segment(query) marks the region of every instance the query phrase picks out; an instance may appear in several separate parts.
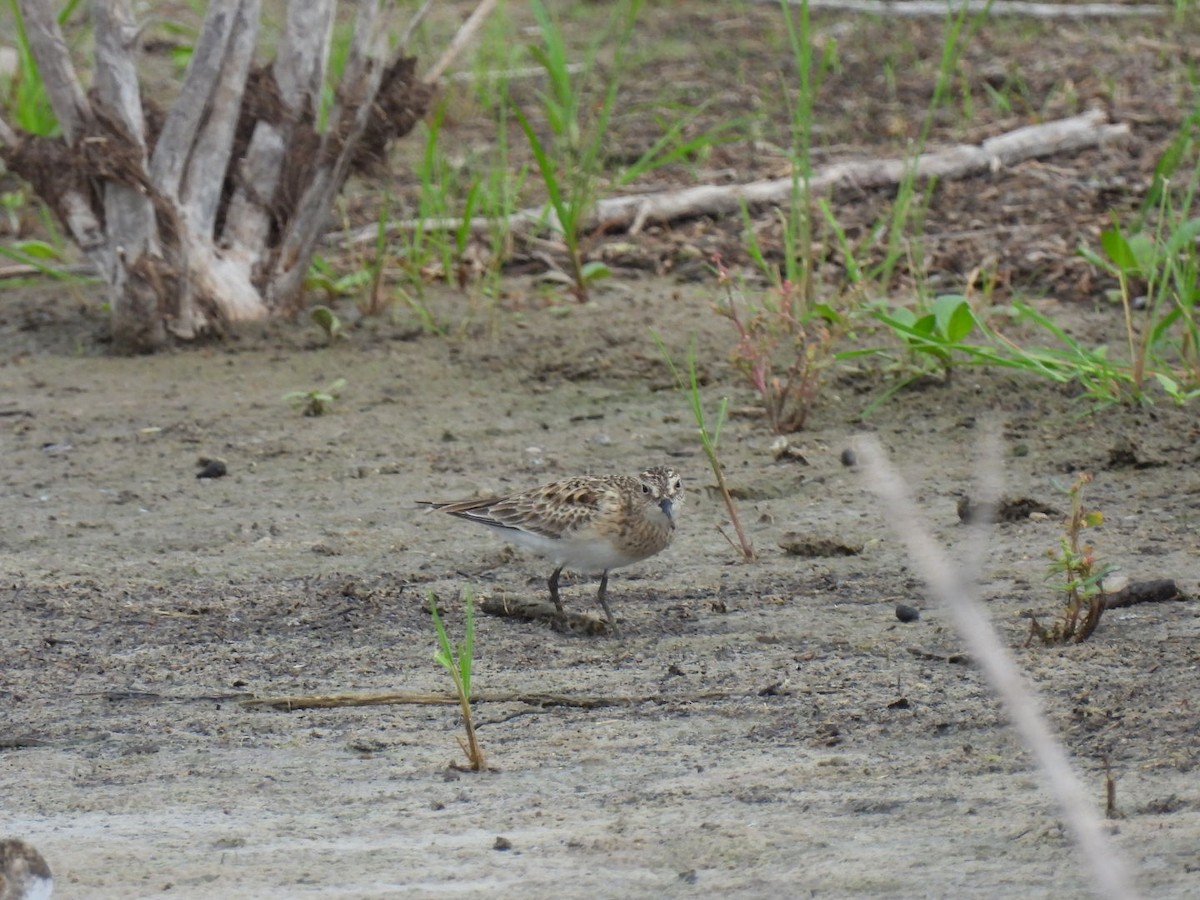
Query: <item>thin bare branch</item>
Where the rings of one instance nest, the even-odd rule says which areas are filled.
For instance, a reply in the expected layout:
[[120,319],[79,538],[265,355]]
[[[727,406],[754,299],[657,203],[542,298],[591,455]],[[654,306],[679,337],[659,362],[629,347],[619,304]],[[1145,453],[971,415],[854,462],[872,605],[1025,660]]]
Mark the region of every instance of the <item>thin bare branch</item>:
[[445,71],[453,62],[461,51],[469,42],[496,5],[497,0],[480,0],[480,3],[460,28],[443,54],[422,78],[427,83],[432,83],[438,80]]
[[91,108],[71,61],[70,54],[56,17],[57,4],[40,0],[21,0],[20,7],[30,48],[37,62],[48,98],[68,143],[73,143],[80,138],[85,124],[91,117]]
[[16,133],[2,116],[0,116],[0,142],[10,148],[14,148],[18,145],[19,139]]
[[378,0],[360,0],[354,36],[335,104],[329,114],[327,127],[317,158],[323,161],[314,171],[298,203],[291,223],[281,242],[276,267],[266,291],[268,307],[278,308],[289,304],[298,293],[313,249],[327,219],[334,195],[340,188],[348,173],[354,147],[365,126],[381,84],[385,66],[383,59],[387,34],[382,25],[383,9]]
[[236,189],[229,206],[222,243],[229,248],[229,254],[240,259],[249,272],[255,272],[266,255],[270,232],[270,205],[277,190],[294,124],[302,119],[315,120],[330,45],[335,9],[334,0],[316,2],[288,4],[284,33],[271,71],[288,114],[285,122],[258,121],[245,156],[240,166]]
[[239,19],[238,12],[245,0],[216,0],[210,6],[187,68],[180,94],[167,116],[150,162],[151,179],[164,195],[177,199],[197,134],[205,119],[224,64],[227,47],[236,23]]
[[858,442],[859,455],[871,487],[883,502],[888,519],[936,601],[950,610],[958,631],[995,692],[1001,697],[1013,724],[1040,767],[1048,787],[1057,800],[1082,855],[1083,867],[1100,896],[1117,900],[1129,900],[1135,896],[1123,861],[1106,838],[1100,818],[1095,814],[1065,752],[1052,733],[1041,712],[1036,697],[993,628],[978,599],[976,585],[948,561],[917,514],[915,501],[899,473],[890,464],[877,439],[863,435]]
[[217,78],[213,85],[209,101],[209,112],[201,124],[187,164],[186,179],[182,185],[180,198],[190,226],[200,235],[210,239],[224,185],[247,78],[253,58],[260,17],[260,0],[244,0],[234,13],[232,30]]
[[434,0],[424,0],[421,6],[409,21],[397,47],[397,52],[402,53],[406,50],[416,30],[425,18],[432,7]]
[[[121,149],[138,155],[138,166],[145,167],[145,124],[132,45],[137,41],[138,31],[129,3],[124,0],[96,0],[91,8],[95,32],[95,86],[98,103],[122,128],[134,146]],[[153,203],[145,191],[113,179],[105,183],[105,216],[110,246],[123,248],[123,259],[129,263],[136,262],[152,245],[155,228]],[[118,276],[116,295],[124,293]]]

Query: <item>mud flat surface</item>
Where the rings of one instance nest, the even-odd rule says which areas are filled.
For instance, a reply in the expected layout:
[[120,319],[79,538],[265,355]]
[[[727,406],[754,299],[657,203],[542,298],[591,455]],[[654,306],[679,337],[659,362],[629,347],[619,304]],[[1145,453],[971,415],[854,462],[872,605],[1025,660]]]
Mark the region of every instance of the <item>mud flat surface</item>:
[[[54,332],[4,329],[0,628],[4,636],[0,778],[7,830],[32,840],[53,865],[61,897],[494,895],[520,889],[529,896],[820,895],[957,896],[1088,895],[1055,809],[941,609],[930,607],[860,474],[839,458],[857,431],[874,431],[908,475],[939,538],[955,553],[968,545],[955,502],[971,489],[979,424],[999,421],[1007,448],[1006,493],[1066,509],[1054,483],[1093,470],[1089,501],[1108,516],[1093,542],[1133,579],[1172,576],[1193,597],[1200,586],[1196,415],[1164,407],[1081,416],[1078,402],[1043,383],[966,371],[949,386],[904,393],[863,425],[855,387],[834,382],[811,430],[793,439],[805,459],[777,461],[761,419],[731,419],[721,449],[760,561],[744,565],[715,529],[724,519],[681,395],[672,390],[645,332],[652,323],[680,350],[707,299],[649,279],[562,314],[538,314],[510,324],[497,340],[408,340],[382,326],[324,350],[309,330],[284,328],[208,350],[129,360],[39,351],[29,343]],[[1200,610],[1194,602],[1151,603],[1109,613],[1086,645],[1023,648],[1030,610],[1049,616],[1057,603],[1043,576],[1061,527],[1057,516],[998,525],[989,541],[981,579],[989,610],[1102,808],[1106,759],[1118,783],[1114,840],[1150,897],[1188,896],[1197,878]],[[453,633],[461,633],[461,591],[470,585],[480,598],[544,596],[548,568],[463,523],[414,509],[414,500],[518,489],[570,473],[628,471],[666,460],[681,469],[690,487],[677,543],[661,556],[613,574],[609,595],[623,630],[619,638],[565,636],[542,625],[479,615],[476,682],[479,734],[493,771],[461,773],[456,707],[403,705],[285,711],[243,705],[243,699],[350,692],[444,692],[424,595],[438,595]],[[330,416],[303,418],[280,397],[340,377],[348,383]],[[857,555],[802,559],[779,548],[790,532],[863,547]],[[595,580],[576,578],[563,591],[572,610],[594,613]],[[195,478],[198,457],[222,457],[228,476]],[[749,406],[750,397],[718,381],[706,395]],[[701,358],[722,359],[716,334],[702,334]],[[895,602],[921,607],[918,623],[897,622]],[[59,329],[88,323],[66,308]]]
[[[975,495],[978,434],[993,423],[1003,436],[1005,494],[1066,511],[1061,485],[1090,470],[1089,503],[1106,514],[1094,546],[1133,580],[1170,577],[1192,598],[1200,594],[1200,426],[1195,409],[1088,410],[1069,390],[995,371],[958,370],[950,384],[903,391],[865,422],[859,414],[895,375],[870,366],[833,375],[793,456],[778,460],[761,417],[734,415],[722,436],[721,453],[760,561],[744,564],[716,530],[725,521],[684,400],[674,389],[648,332],[652,326],[681,359],[694,332],[710,410],[726,395],[736,413],[754,405],[727,365],[733,334],[712,312],[711,253],[748,272],[741,218],[649,226],[640,236],[596,235],[588,250],[617,271],[584,307],[528,283],[547,255],[518,247],[505,272],[494,332],[424,338],[410,320],[350,322],[350,339],[328,349],[310,327],[283,324],[213,346],[133,361],[106,357],[99,288],[4,288],[0,311],[0,830],[30,839],[53,866],[59,898],[739,896],[1086,897],[1090,888],[1052,802],[942,610],[930,605],[860,472],[841,461],[856,432],[874,432],[913,483],[924,514],[949,552],[966,557],[971,538],[955,512],[960,495]],[[1060,320],[1082,341],[1120,346],[1119,308],[1103,300],[1111,285],[1074,251],[1142,202],[1154,167],[1189,108],[1196,24],[1155,19],[1037,23],[1002,19],[973,38],[930,135],[931,150],[1101,106],[1131,129],[1127,141],[936,187],[917,248],[886,289],[892,299],[990,286],[997,305],[1019,296]],[[1113,840],[1148,898],[1194,897],[1200,877],[1200,607],[1193,599],[1112,610],[1085,645],[1025,648],[1030,612],[1051,619],[1058,601],[1044,578],[1061,515],[1000,523],[989,538],[979,578],[988,608],[1101,810],[1108,766],[1117,785]],[[483,599],[543,597],[550,567],[414,502],[520,489],[570,474],[630,472],[667,461],[682,471],[689,493],[673,548],[610,579],[620,638],[567,636],[539,624],[479,615],[475,713],[490,771],[463,773],[455,706],[404,704],[285,711],[244,702],[284,696],[445,691],[425,596],[436,593],[452,633],[461,634],[463,590]],[[702,108],[697,130],[762,111],[763,134],[654,173],[654,188],[777,177],[786,171],[789,118],[780,84],[795,75],[775,8],[698,2],[648,5],[612,132],[632,160],[654,143],[664,102]],[[942,22],[816,16],[818,45],[838,47],[817,103],[816,163],[907,154],[921,128],[944,42]],[[849,191],[832,201],[850,244],[878,263],[872,228],[890,219],[890,191]],[[465,101],[452,107],[443,131],[468,163],[494,152],[494,126]],[[281,397],[346,380],[332,415],[304,419]],[[820,233],[820,289],[836,288],[846,269],[836,239]],[[760,209],[753,228],[769,259],[780,259],[779,218]],[[563,593],[571,610],[594,614],[595,580],[572,578]],[[347,208],[353,225],[373,223],[381,192],[368,184]],[[397,217],[415,207],[416,176],[396,161]],[[816,539],[854,554],[798,557],[780,547]],[[452,322],[466,301],[430,290],[426,302]],[[225,460],[225,478],[196,479],[200,457]],[[534,106],[538,83],[513,84],[516,100]],[[919,622],[899,623],[896,602],[920,608]]]

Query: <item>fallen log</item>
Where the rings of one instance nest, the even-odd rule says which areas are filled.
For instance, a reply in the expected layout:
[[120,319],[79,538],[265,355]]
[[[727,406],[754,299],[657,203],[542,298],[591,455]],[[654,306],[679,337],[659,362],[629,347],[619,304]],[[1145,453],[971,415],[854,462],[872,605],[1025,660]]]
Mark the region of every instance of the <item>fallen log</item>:
[[[808,182],[809,192],[818,194],[851,188],[862,190],[895,186],[912,173],[918,179],[961,179],[1010,167],[1027,160],[1084,150],[1125,137],[1130,131],[1125,123],[1108,124],[1105,111],[1094,109],[1069,118],[1023,127],[990,138],[977,145],[962,145],[926,153],[914,158],[901,157],[837,162],[816,168]],[[752,207],[788,203],[792,195],[793,177],[724,185],[699,185],[682,189],[600,199],[584,224],[585,231],[602,226],[609,230],[624,228],[631,234],[638,234],[649,222],[668,222],[703,216],[721,216],[739,213],[743,205]],[[507,226],[515,230],[536,230],[555,225],[552,212],[545,206],[518,211],[507,219]],[[462,219],[416,219],[393,222],[390,227],[399,230],[457,230],[463,223]],[[374,242],[379,234],[373,224],[340,241],[352,245]],[[472,231],[485,231],[497,224],[496,220],[475,217],[469,221]]]

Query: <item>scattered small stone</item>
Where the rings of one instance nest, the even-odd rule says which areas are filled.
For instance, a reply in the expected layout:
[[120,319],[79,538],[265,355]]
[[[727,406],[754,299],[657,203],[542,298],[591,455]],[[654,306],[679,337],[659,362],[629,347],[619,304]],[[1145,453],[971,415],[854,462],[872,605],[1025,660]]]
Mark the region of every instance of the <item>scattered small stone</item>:
[[887,709],[911,709],[911,704],[907,697],[901,697],[888,704]]
[[697,874],[694,868],[678,873],[678,880],[686,884],[691,885],[697,883]]
[[910,623],[918,621],[920,617],[920,611],[916,608],[905,604],[897,603],[895,609],[895,614],[897,619],[903,623]]
[[212,458],[202,457],[196,462],[200,469],[196,476],[199,479],[210,479],[224,477],[227,473],[227,467],[225,462],[218,458]]
[[842,450],[840,457],[841,464],[846,467],[853,467],[857,465],[857,456],[855,451],[852,448],[848,447]]
[[499,851],[508,851],[512,849],[512,843],[508,838],[501,836],[497,836],[492,849]]

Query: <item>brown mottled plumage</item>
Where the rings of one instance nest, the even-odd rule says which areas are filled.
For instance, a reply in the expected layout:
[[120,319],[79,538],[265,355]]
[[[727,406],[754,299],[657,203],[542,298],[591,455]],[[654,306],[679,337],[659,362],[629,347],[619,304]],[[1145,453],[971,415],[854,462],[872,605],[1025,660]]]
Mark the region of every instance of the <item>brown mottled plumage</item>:
[[506,497],[443,503],[426,502],[422,504],[486,526],[502,537],[552,560],[558,565],[549,581],[551,599],[560,613],[563,609],[558,591],[558,579],[564,568],[603,573],[597,597],[611,627],[616,623],[606,600],[608,571],[643,560],[665,549],[674,537],[677,515],[684,501],[680,476],[669,466],[655,466],[635,476],[584,476],[569,478]]
[[29,844],[21,840],[13,838],[0,840],[0,900],[48,900],[52,894],[53,886],[51,871],[41,854]]

